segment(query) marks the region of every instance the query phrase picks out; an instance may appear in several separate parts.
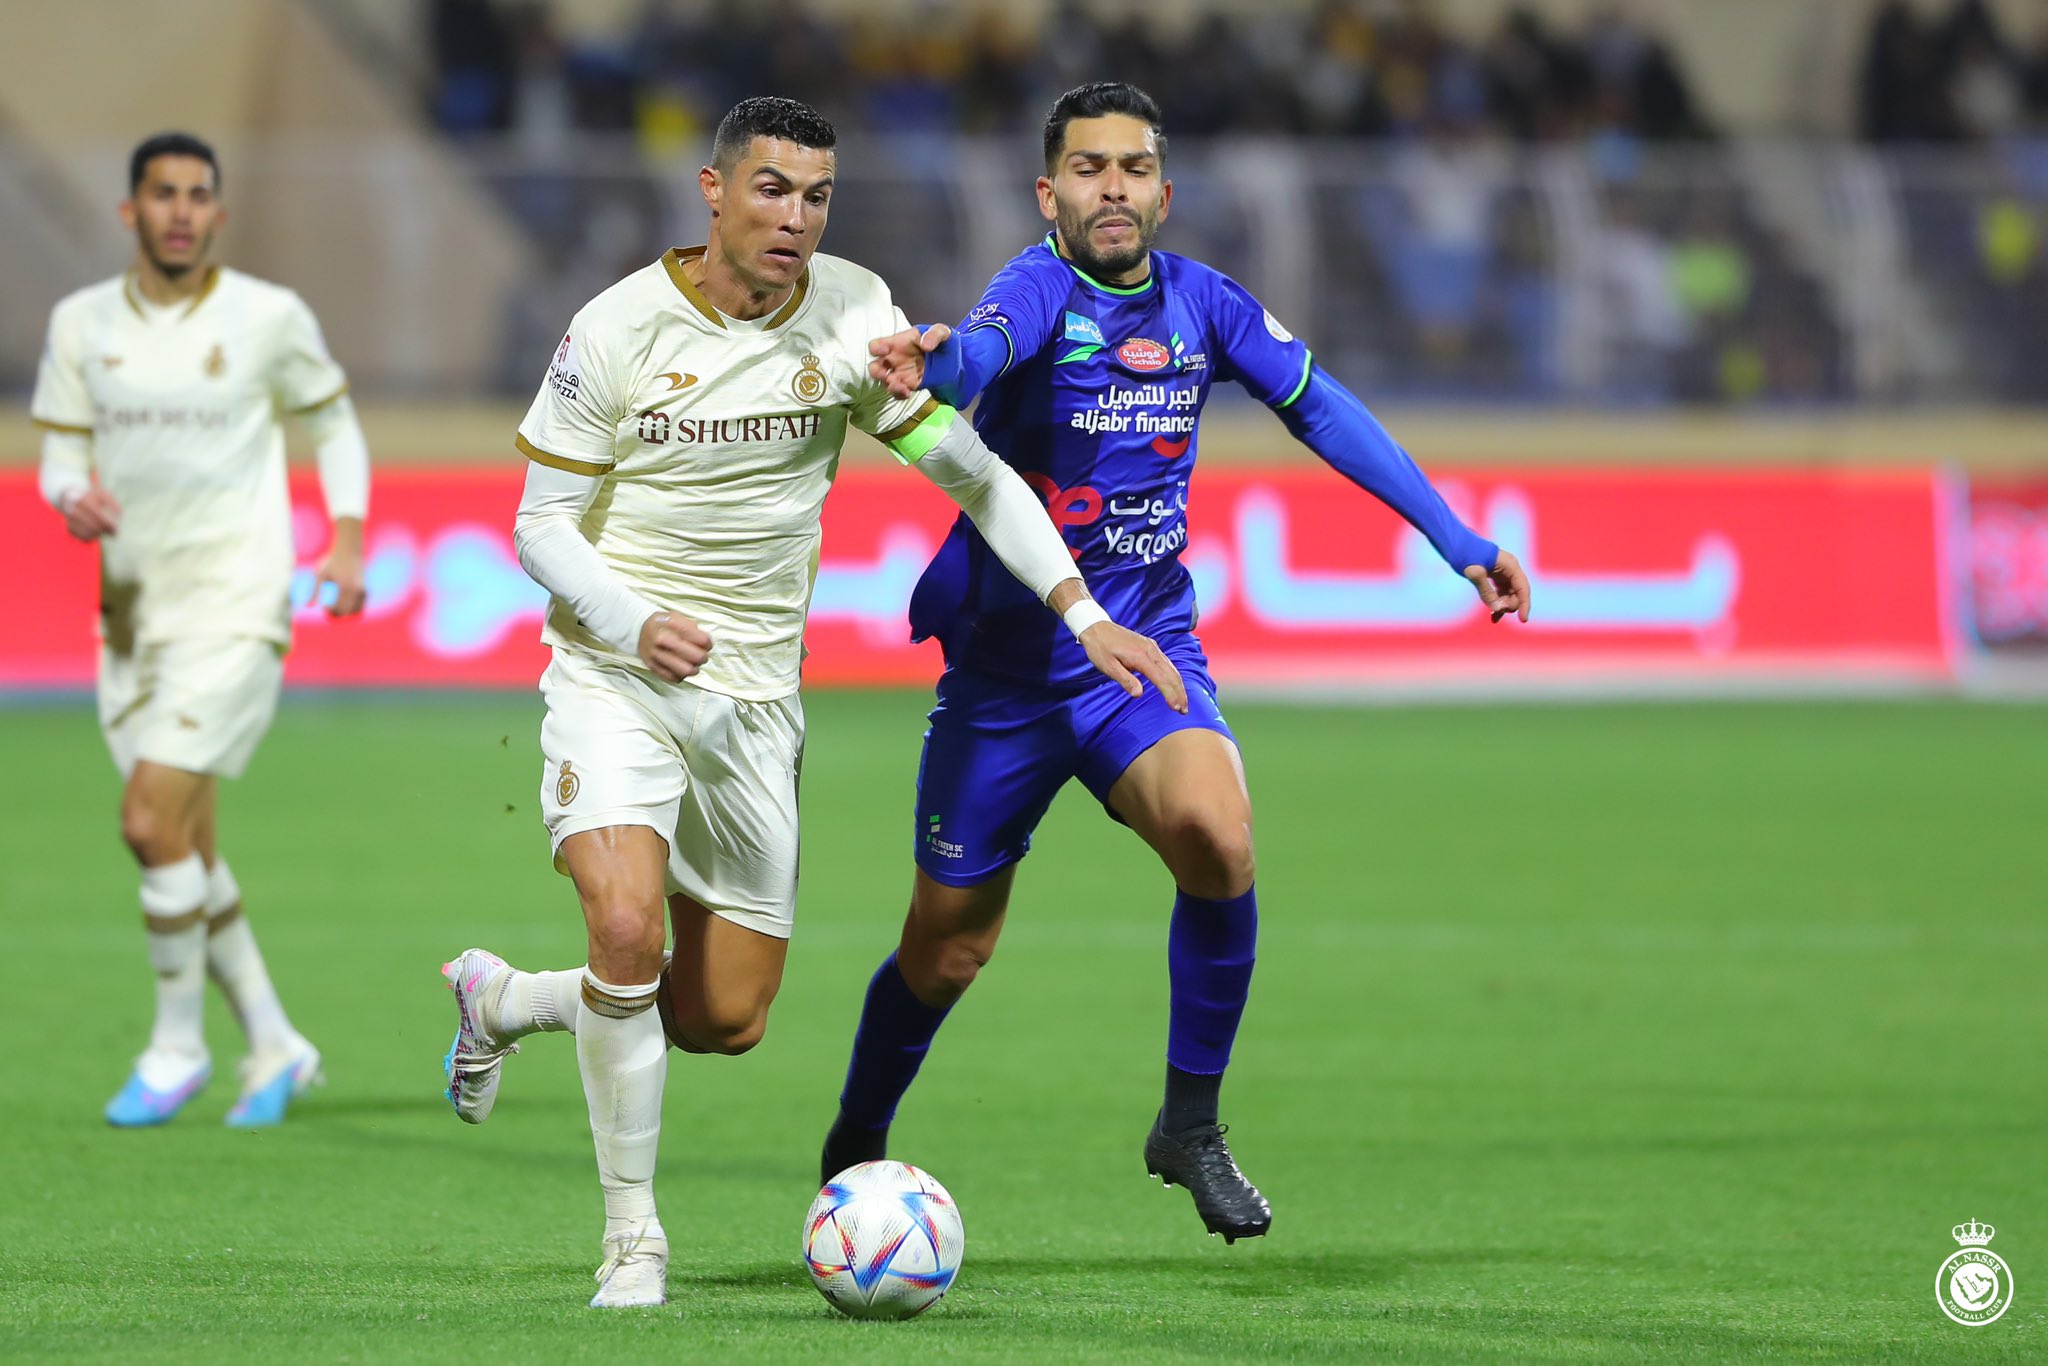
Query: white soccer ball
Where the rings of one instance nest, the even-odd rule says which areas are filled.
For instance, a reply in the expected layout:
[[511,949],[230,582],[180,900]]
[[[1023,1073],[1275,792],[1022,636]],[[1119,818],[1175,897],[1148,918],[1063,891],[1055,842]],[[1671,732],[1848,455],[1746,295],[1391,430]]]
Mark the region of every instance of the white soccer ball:
[[861,1163],[840,1173],[818,1193],[806,1217],[802,1250],[813,1282],[829,1303],[848,1316],[863,1319],[906,1319],[924,1311],[945,1295],[958,1271],[964,1250],[964,1233],[957,1207],[944,1187],[928,1173],[902,1162],[884,1160]]

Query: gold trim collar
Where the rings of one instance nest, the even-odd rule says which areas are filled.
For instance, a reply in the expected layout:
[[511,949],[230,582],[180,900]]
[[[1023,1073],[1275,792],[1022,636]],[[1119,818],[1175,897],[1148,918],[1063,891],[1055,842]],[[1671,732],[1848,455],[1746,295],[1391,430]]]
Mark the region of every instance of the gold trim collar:
[[[703,245],[684,248],[672,248],[663,254],[661,262],[678,291],[712,324],[722,329],[726,327],[725,318],[689,278],[684,268],[687,262],[701,258],[708,248]],[[790,297],[764,324],[769,329],[778,328],[790,320],[800,308],[806,298],[811,281],[812,272],[809,264],[792,290]]]

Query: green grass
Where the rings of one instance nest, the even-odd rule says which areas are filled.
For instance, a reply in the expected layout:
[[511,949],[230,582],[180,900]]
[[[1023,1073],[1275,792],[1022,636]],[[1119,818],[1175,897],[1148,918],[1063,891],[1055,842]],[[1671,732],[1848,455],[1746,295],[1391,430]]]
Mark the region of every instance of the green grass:
[[[512,1062],[493,1122],[467,1130],[437,1095],[452,1007],[435,969],[470,942],[536,967],[580,962],[580,929],[567,885],[549,870],[536,813],[538,702],[524,697],[288,704],[249,777],[226,790],[222,830],[287,1005],[325,1052],[331,1081],[276,1132],[224,1131],[237,1038],[214,1002],[215,1088],[165,1131],[110,1133],[98,1115],[148,1028],[149,992],[130,866],[114,835],[115,783],[83,706],[0,710],[10,802],[0,833],[0,942],[14,1030],[0,1063],[0,1359],[613,1361],[623,1352],[677,1360],[1810,1359],[2038,1360],[2048,1353],[2048,1097],[2048,870],[2042,863],[2048,708],[1936,704],[1339,710],[1237,705],[1258,812],[1264,928],[1258,980],[1224,1105],[1239,1156],[1278,1209],[1272,1237],[1230,1248],[1202,1236],[1186,1197],[1145,1180],[1138,1153],[1162,1070],[1168,882],[1145,849],[1070,788],[1040,834],[1001,953],[944,1033],[897,1127],[897,1153],[934,1170],[962,1202],[969,1254],[954,1294],[911,1325],[839,1320],[806,1285],[796,1242],[861,990],[900,922],[921,699],[904,693],[813,696],[800,931],[767,1042],[743,1060],[673,1057],[659,1190],[676,1254],[668,1310],[601,1317],[584,1309],[600,1224],[592,1158],[570,1042],[542,1036]],[[1931,1291],[1954,1222],[1992,1221],[2019,1298],[2000,1323],[1968,1331],[1938,1315]]]

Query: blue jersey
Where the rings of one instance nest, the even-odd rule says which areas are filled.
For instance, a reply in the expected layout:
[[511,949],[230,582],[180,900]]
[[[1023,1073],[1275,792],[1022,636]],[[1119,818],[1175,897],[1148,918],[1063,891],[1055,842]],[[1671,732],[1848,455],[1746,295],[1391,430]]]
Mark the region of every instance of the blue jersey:
[[[961,326],[961,343],[973,350],[997,346],[1001,373],[983,389],[974,424],[985,442],[1044,496],[1091,592],[1119,625],[1161,639],[1192,630],[1197,613],[1192,581],[1180,558],[1188,539],[1188,489],[1198,449],[1197,419],[1216,378],[1234,379],[1269,407],[1284,407],[1307,388],[1311,353],[1232,279],[1187,257],[1154,251],[1148,280],[1130,289],[1101,284],[1060,255],[1050,234],[1003,267]],[[949,665],[1039,685],[1084,686],[1098,678],[1076,640],[1004,569],[964,514],[916,587],[911,606],[912,637],[940,639]]]

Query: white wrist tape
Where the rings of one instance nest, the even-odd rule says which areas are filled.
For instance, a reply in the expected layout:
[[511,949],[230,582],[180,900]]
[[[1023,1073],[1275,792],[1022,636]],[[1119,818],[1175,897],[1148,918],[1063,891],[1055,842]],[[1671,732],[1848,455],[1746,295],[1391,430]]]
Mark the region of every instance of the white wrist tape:
[[1073,635],[1078,640],[1085,631],[1094,625],[1111,621],[1110,616],[1096,600],[1083,598],[1066,609],[1062,615],[1062,620]]

